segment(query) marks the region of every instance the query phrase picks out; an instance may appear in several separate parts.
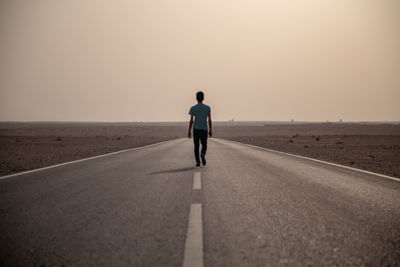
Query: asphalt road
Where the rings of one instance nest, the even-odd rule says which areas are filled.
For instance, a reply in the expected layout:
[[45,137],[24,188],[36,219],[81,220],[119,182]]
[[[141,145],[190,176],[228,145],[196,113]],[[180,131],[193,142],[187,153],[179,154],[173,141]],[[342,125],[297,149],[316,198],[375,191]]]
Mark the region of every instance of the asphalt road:
[[[0,180],[0,266],[183,266],[184,257],[186,266],[198,264],[206,266],[305,266],[400,265],[400,182],[373,175],[268,151],[219,139],[210,139],[206,168],[194,169],[192,140],[178,139],[153,146],[25,174]],[[189,260],[193,255],[199,259],[196,263]]]

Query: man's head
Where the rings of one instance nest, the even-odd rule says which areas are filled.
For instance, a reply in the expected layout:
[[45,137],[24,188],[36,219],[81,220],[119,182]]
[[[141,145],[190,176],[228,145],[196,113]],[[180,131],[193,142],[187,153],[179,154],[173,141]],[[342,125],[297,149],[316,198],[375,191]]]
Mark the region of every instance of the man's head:
[[196,98],[198,102],[202,102],[204,99],[204,93],[201,91],[200,91],[196,93]]

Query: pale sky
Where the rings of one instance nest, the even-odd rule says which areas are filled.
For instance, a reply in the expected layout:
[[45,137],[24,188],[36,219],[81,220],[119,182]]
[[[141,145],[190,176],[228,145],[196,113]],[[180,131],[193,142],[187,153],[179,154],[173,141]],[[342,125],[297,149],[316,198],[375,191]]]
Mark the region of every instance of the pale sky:
[[156,0],[34,0],[0,0],[0,120],[46,121],[187,121],[190,106],[195,104],[195,93],[202,89],[205,94],[205,103],[211,106],[214,120],[273,120],[332,121],[400,121],[400,0]]

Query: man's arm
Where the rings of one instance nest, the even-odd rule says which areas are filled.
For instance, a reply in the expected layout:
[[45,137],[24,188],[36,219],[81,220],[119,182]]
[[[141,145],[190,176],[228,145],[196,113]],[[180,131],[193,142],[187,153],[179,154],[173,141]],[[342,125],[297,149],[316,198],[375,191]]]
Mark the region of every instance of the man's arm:
[[212,137],[212,123],[211,116],[211,112],[209,112],[208,117],[209,131],[209,136]]
[[191,115],[189,125],[188,134],[188,138],[191,138],[192,134],[191,135],[191,131],[193,124],[193,115]]

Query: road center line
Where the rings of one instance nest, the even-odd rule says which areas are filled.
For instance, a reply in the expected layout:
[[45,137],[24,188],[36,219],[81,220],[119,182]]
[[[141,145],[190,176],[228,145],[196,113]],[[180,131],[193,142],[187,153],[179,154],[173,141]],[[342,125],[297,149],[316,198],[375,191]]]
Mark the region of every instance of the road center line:
[[193,189],[201,189],[201,173],[199,172],[195,172],[194,175],[193,185]]
[[204,267],[203,258],[203,239],[202,216],[202,204],[198,203],[193,203],[195,204],[191,204],[188,228],[186,237],[185,248],[184,254],[183,267]]

